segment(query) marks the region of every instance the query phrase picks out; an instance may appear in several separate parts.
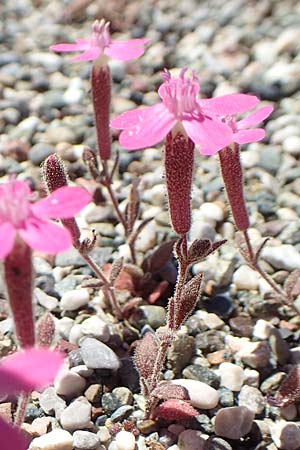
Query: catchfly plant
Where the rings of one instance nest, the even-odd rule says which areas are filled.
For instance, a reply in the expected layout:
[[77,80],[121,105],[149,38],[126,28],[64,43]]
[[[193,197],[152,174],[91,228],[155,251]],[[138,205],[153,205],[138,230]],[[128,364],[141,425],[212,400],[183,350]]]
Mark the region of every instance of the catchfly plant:
[[[0,394],[15,395],[22,393],[29,393],[35,389],[39,389],[52,382],[62,364],[63,359],[60,353],[44,349],[34,348],[30,348],[25,351],[21,351],[6,358],[0,363]],[[0,436],[1,448],[13,450],[26,450],[28,447],[25,437],[17,427],[9,425],[7,422],[0,418]]]
[[162,101],[155,105],[126,112],[115,118],[111,121],[111,127],[122,130],[119,141],[122,146],[129,150],[142,149],[156,144],[163,140],[170,131],[180,124],[182,130],[194,143],[200,145],[200,152],[204,154],[213,154],[232,142],[232,129],[220,120],[220,116],[230,116],[238,113],[242,113],[254,107],[260,101],[256,96],[241,94],[231,94],[209,99],[199,99],[200,86],[199,79],[193,71],[191,78],[185,76],[187,69],[182,69],[178,78],[173,78],[166,69],[163,75],[164,82],[157,91]]
[[93,24],[92,29],[92,33],[89,39],[77,39],[75,43],[63,43],[50,46],[50,49],[55,52],[70,52],[79,51],[84,53],[72,58],[72,61],[92,61],[97,59],[101,56],[104,55],[117,60],[127,61],[140,57],[144,52],[144,45],[150,41],[146,38],[139,39],[121,40],[120,41],[111,39],[109,29],[110,23],[103,20],[100,21],[96,20]]

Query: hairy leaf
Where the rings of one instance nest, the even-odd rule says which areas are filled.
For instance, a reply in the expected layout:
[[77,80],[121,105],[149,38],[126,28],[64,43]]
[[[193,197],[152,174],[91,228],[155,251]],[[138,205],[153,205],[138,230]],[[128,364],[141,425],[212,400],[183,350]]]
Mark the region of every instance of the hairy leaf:
[[142,340],[137,342],[133,359],[136,367],[140,374],[140,376],[146,380],[149,380],[152,375],[155,362],[158,350],[158,345],[152,333],[149,332],[145,334]]
[[189,397],[187,389],[186,389],[182,386],[176,385],[169,382],[162,382],[151,392],[151,397],[156,397],[157,399],[164,400],[172,399],[185,400],[189,400]]
[[176,400],[168,400],[163,403],[156,408],[155,409],[152,414],[153,418],[161,417],[168,421],[181,420],[188,419],[199,415],[199,412],[188,403],[182,400]]

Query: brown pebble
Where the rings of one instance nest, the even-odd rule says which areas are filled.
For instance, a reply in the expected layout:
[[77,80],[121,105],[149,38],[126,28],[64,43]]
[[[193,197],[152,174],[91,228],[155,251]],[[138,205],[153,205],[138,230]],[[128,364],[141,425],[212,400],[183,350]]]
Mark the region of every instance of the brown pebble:
[[6,403],[1,403],[0,406],[0,415],[3,419],[9,423],[12,423],[12,404],[8,402]]
[[206,357],[210,365],[216,365],[221,364],[221,363],[226,361],[225,355],[226,351],[223,349],[207,354],[207,356]]
[[157,431],[157,425],[155,421],[148,419],[150,420],[144,420],[137,423],[137,427],[140,432],[146,435],[150,434],[156,431]]
[[91,384],[86,390],[84,394],[87,399],[92,403],[96,403],[100,401],[102,393],[102,386],[98,384]]

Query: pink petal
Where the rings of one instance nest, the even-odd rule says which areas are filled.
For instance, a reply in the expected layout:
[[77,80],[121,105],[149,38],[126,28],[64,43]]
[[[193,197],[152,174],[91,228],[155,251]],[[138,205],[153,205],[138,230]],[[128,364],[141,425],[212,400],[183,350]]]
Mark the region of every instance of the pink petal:
[[257,129],[241,130],[236,133],[234,133],[233,137],[235,142],[239,144],[245,144],[262,140],[265,136],[265,132],[263,129],[259,128]]
[[12,450],[26,450],[28,447],[25,437],[20,431],[19,429],[10,425],[0,418],[0,437],[1,449]]
[[164,138],[177,122],[177,120],[161,102],[159,104],[139,110],[129,111],[128,113],[124,113],[119,117],[115,118],[112,122],[112,127],[116,123],[119,127],[121,123],[125,124],[125,129],[120,135],[119,142],[125,149],[132,150],[141,149],[155,145],[164,139]]
[[51,254],[55,254],[67,250],[72,244],[72,240],[68,231],[64,228],[52,222],[50,222],[34,217],[30,217],[26,222],[23,228],[18,230],[21,236],[30,247],[39,251]]
[[92,47],[85,51],[81,54],[72,58],[71,61],[75,62],[82,61],[90,61],[95,60],[99,57],[101,53],[101,49],[98,47]]
[[35,216],[44,218],[45,219],[72,218],[76,214],[91,201],[91,196],[85,189],[78,187],[69,187],[62,187],[56,190],[47,197],[31,205],[31,209]]
[[16,230],[15,229],[11,223],[6,222],[1,224],[0,225],[0,259],[4,259],[10,252],[13,247],[15,239],[16,234]]
[[88,49],[90,45],[89,41],[87,40],[78,39],[77,41],[76,39],[76,43],[66,43],[56,44],[49,47],[51,51],[58,52],[68,52],[79,51],[83,51]]
[[117,41],[113,40],[109,46],[104,49],[104,53],[108,56],[114,59],[125,61],[131,60],[137,58],[143,54],[145,50],[143,45],[149,41],[148,39],[132,39],[134,40],[121,41]]
[[51,383],[62,365],[63,359],[62,355],[58,352],[54,352],[46,349],[31,348],[24,351],[20,351],[2,360],[0,367],[0,393],[2,394],[15,395],[22,392],[30,392],[35,389],[39,389]]
[[237,122],[236,125],[239,130],[248,128],[256,125],[266,119],[272,113],[274,108],[271,106],[267,106],[262,108],[261,108],[249,115],[245,118]]
[[260,101],[256,96],[244,94],[229,94],[211,99],[203,99],[199,100],[200,107],[205,114],[212,115],[232,115],[245,112],[250,109],[254,107]]
[[195,118],[195,117],[184,119],[183,118],[182,123],[188,135],[193,142],[200,145],[200,150],[201,154],[211,155],[217,152],[228,145],[233,142],[233,138],[232,133],[228,126],[220,122],[214,121],[213,119],[203,116],[203,118]]
[[139,108],[127,111],[112,119],[110,123],[110,126],[116,129],[128,129],[133,127],[141,122],[145,119],[143,118],[147,116],[147,111],[149,107],[142,107],[144,108]]

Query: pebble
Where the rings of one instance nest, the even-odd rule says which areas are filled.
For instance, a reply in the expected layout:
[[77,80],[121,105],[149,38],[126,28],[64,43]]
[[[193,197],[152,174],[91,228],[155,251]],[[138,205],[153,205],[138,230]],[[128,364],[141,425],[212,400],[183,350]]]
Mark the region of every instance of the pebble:
[[115,439],[116,449],[119,450],[134,450],[135,448],[135,436],[130,432],[123,430],[116,434]]
[[266,403],[264,398],[260,390],[255,387],[244,385],[241,389],[241,390],[238,397],[238,405],[247,407],[250,410],[256,415],[256,414],[260,414],[263,412]]
[[271,426],[271,436],[275,444],[279,449],[286,450],[297,450],[300,446],[300,430],[296,423],[292,422],[289,422],[282,420],[275,422],[273,426]]
[[88,431],[79,430],[74,432],[73,437],[73,444],[75,449],[78,450],[94,450],[99,448],[100,442],[99,436],[98,435]]
[[262,258],[270,264],[277,269],[281,269],[289,271],[296,269],[300,269],[300,254],[294,246],[288,244],[284,244],[276,247],[265,247],[262,252]]
[[57,428],[52,431],[37,438],[33,439],[29,447],[29,450],[73,450],[73,437],[68,431]]
[[88,303],[90,298],[88,289],[84,288],[79,288],[81,289],[70,290],[63,294],[61,298],[60,305],[63,310],[69,311],[73,311],[78,309],[84,306]]
[[81,343],[81,353],[84,363],[88,368],[95,369],[103,369],[118,370],[120,367],[120,361],[118,357],[111,348],[99,341],[94,338],[86,337]]
[[239,290],[257,290],[258,288],[259,282],[259,278],[260,278],[259,274],[248,266],[246,265],[241,265],[235,272],[233,276],[233,281],[238,291]]
[[61,425],[65,430],[72,431],[79,429],[91,428],[92,424],[91,419],[91,405],[85,397],[79,397],[73,401],[62,413],[60,419]]
[[218,411],[216,415],[214,424],[215,430],[216,435],[227,438],[232,439],[239,439],[246,435],[251,429],[254,418],[254,413],[244,406],[233,406],[235,407],[223,408]]
[[211,409],[216,407],[218,403],[219,399],[219,394],[215,389],[208,385],[200,381],[187,379],[177,379],[170,382],[184,387],[187,389],[192,406],[201,409]]
[[33,145],[29,151],[28,156],[29,160],[36,166],[38,166],[49,156],[55,152],[55,148],[51,145],[50,145],[46,143],[40,142],[34,145]]
[[92,316],[85,320],[81,323],[81,331],[84,335],[88,335],[100,340],[100,341],[105,342],[109,341],[110,335],[109,328],[107,324],[97,316]]
[[49,311],[52,311],[56,309],[59,303],[57,298],[54,297],[47,294],[42,290],[39,288],[35,288],[34,291],[34,295],[36,298],[39,304]]
[[58,419],[60,418],[62,412],[65,408],[66,407],[66,403],[64,399],[58,396],[54,387],[48,387],[41,393],[39,399],[40,405],[43,411],[47,414],[51,414],[55,413],[55,417]]
[[226,441],[221,438],[212,436],[206,442],[205,450],[232,450],[232,448],[230,444]]
[[188,366],[184,369],[182,373],[184,377],[188,378],[186,379],[196,380],[200,381],[216,389],[218,389],[218,388],[220,384],[220,378],[216,373],[216,372],[206,367],[194,364]]
[[269,364],[271,355],[270,348],[267,342],[263,341],[259,342],[246,342],[238,352],[237,354],[243,362],[253,368],[260,368],[265,367]]
[[57,394],[62,395],[66,397],[71,398],[83,392],[86,386],[86,380],[78,374],[66,369],[62,369],[58,374],[54,382],[54,386]]
[[97,403],[101,400],[102,390],[102,386],[99,384],[91,384],[84,393],[85,397],[87,398],[89,402],[93,403]]
[[202,436],[203,433],[197,430],[189,429],[188,429],[181,432],[178,437],[178,442],[177,444],[180,450],[204,450],[206,441]]
[[230,390],[233,391],[239,392],[243,384],[244,380],[244,373],[242,367],[229,362],[225,362],[220,365],[218,370],[221,380],[220,384]]

